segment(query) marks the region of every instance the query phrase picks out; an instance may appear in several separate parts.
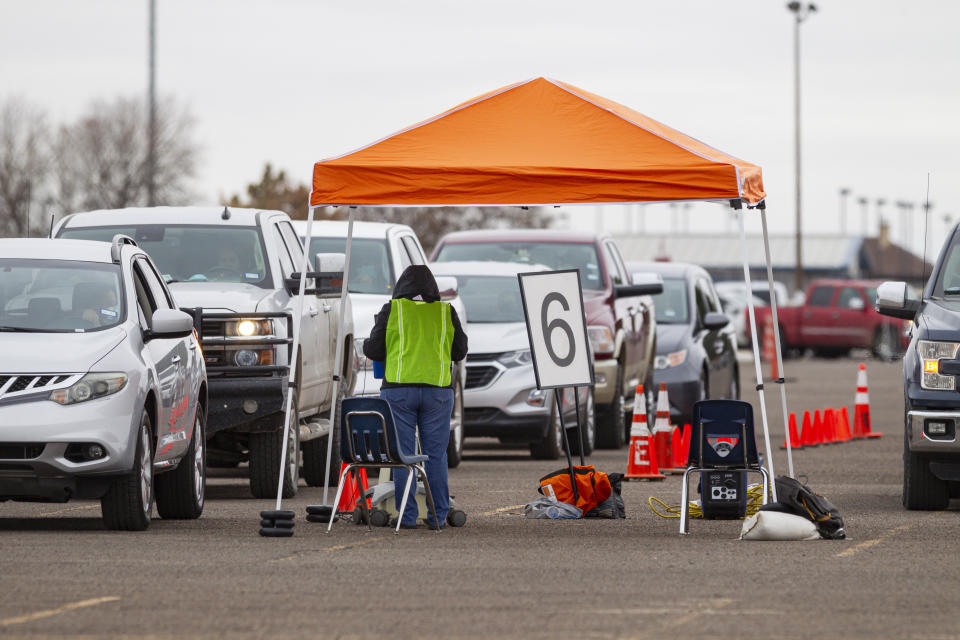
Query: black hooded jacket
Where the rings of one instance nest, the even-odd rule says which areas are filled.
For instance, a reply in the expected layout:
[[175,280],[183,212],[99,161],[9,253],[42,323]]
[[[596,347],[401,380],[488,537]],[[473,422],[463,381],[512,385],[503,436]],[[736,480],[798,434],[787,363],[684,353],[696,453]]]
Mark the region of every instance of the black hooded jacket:
[[[394,299],[402,298],[422,300],[428,302],[440,301],[440,294],[435,278],[426,265],[411,265],[406,268],[396,283],[393,295]],[[387,355],[386,332],[392,304],[388,301],[376,315],[374,325],[369,336],[364,343],[363,348],[364,355],[374,361],[384,361]],[[451,360],[455,362],[466,358],[468,347],[467,338],[455,309],[451,306],[451,318],[454,329],[454,335],[451,350]],[[384,379],[381,388],[429,386],[434,385],[391,383]]]

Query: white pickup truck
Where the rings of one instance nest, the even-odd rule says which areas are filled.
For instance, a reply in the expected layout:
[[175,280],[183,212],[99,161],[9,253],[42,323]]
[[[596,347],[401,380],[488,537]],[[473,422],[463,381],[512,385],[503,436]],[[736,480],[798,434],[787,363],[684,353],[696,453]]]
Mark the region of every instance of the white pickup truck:
[[[381,381],[373,377],[372,364],[361,354],[362,343],[373,327],[375,315],[392,296],[393,287],[404,269],[413,264],[427,264],[427,259],[417,236],[411,227],[401,224],[362,221],[354,222],[351,264],[348,285],[353,308],[359,370],[355,393],[359,395],[378,395]],[[451,434],[447,452],[448,466],[452,468],[458,466],[462,458],[463,446],[463,388],[466,375],[465,360],[453,367],[454,406],[451,421]],[[347,221],[318,221],[313,226],[310,253],[344,252],[347,232]],[[463,327],[467,327],[467,311],[457,292],[456,278],[441,277],[437,279],[442,298],[454,306]],[[294,226],[302,239],[306,235],[306,222],[294,221]]]
[[[255,498],[276,496],[283,436],[284,398],[289,385],[289,354],[297,306],[298,274],[303,257],[302,244],[285,212],[221,207],[155,207],[77,213],[63,218],[55,231],[57,237],[108,241],[117,234],[129,235],[153,258],[180,308],[202,309],[202,319],[196,322],[209,378],[208,457],[211,466],[234,466],[249,461],[250,487]],[[283,483],[284,498],[296,494],[300,470],[298,448],[303,451],[303,476],[309,486],[322,486],[325,477],[336,483],[339,472],[338,430],[333,430],[334,440],[330,469],[326,469],[326,453],[337,341],[342,341],[345,355],[337,401],[352,390],[356,377],[351,309],[346,308],[344,327],[337,327],[341,288],[329,274],[309,278],[301,318],[301,343],[296,372],[297,412],[291,414],[291,421],[300,427],[289,430],[287,463]],[[343,271],[342,256],[323,256],[326,263],[338,264]]]

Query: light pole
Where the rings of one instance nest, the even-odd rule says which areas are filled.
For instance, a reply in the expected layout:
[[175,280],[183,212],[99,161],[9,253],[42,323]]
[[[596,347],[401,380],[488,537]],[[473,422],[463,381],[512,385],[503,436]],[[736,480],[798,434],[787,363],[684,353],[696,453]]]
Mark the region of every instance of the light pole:
[[841,235],[845,236],[847,232],[847,219],[846,200],[852,191],[848,188],[844,187],[839,189],[840,201],[840,217]]
[[857,201],[861,206],[862,224],[862,230],[861,232],[863,237],[867,237],[868,233],[868,211],[869,201],[867,197],[860,196]]
[[149,0],[149,12],[148,21],[149,43],[148,70],[149,77],[148,90],[148,131],[146,168],[147,206],[156,206],[156,184],[155,179],[156,157],[156,115],[155,92],[155,30],[156,0]]
[[787,8],[793,13],[795,18],[794,31],[794,79],[795,105],[795,182],[796,214],[796,244],[795,267],[795,288],[799,291],[803,291],[802,238],[801,197],[801,141],[800,106],[800,24],[818,8],[812,3],[804,3],[796,1],[792,1],[787,4]]

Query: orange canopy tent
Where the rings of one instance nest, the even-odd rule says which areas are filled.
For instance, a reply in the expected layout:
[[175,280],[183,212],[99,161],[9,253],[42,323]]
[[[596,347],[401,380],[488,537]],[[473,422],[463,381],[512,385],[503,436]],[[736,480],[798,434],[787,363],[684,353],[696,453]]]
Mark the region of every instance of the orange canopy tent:
[[[731,156],[629,108],[566,83],[541,77],[497,89],[347,154],[315,163],[303,254],[308,252],[315,207],[335,205],[350,205],[339,327],[342,323],[348,284],[352,232],[353,206],[549,205],[683,201],[728,201],[739,210],[743,204],[760,209],[766,245],[765,198],[760,167]],[[760,400],[769,469],[773,476],[772,459],[764,398],[761,390]],[[757,344],[753,345],[758,389],[763,389]],[[784,375],[778,334],[774,332],[780,375]],[[753,333],[757,336],[751,297],[747,296]],[[342,362],[341,344],[338,340],[335,361],[339,372]],[[781,385],[785,426],[787,415],[785,393]],[[750,291],[750,273],[745,260],[745,279]],[[768,280],[772,282],[767,244]],[[332,458],[328,438],[327,467]],[[300,279],[301,305],[305,279]],[[299,338],[294,336],[294,358]],[[792,457],[787,449],[792,477]],[[741,237],[745,244],[741,215]]]
[[760,167],[724,153],[629,108],[565,83],[541,77],[492,91],[348,154],[315,163],[310,205],[430,206],[435,205],[525,205],[739,199],[754,206],[765,198]]

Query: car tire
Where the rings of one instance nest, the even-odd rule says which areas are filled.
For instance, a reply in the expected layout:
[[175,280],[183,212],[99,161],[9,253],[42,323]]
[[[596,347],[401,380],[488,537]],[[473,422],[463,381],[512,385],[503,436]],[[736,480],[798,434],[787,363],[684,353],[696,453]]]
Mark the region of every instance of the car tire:
[[[283,442],[284,428],[281,426],[274,431],[251,433],[249,440],[249,457],[250,489],[254,497],[263,499],[276,498],[280,469],[281,454],[285,443]],[[287,452],[284,463],[282,498],[292,498],[297,494],[299,475],[299,442],[298,395],[294,388],[290,414],[290,427],[286,444]]]
[[[338,388],[337,403],[329,434],[300,444],[303,456],[302,474],[306,484],[312,487],[324,486],[325,482],[334,486],[339,482],[339,473],[341,466],[341,455],[340,451],[341,429],[340,421],[342,403],[345,393],[342,383]],[[327,473],[326,459],[328,438],[332,436],[333,440],[331,451],[329,473]]]
[[462,385],[458,383],[454,387],[454,401],[451,416],[451,427],[449,440],[447,448],[447,464],[448,468],[456,468],[462,460],[463,454],[464,437],[463,412],[464,414]]
[[554,400],[548,420],[547,431],[544,437],[540,442],[529,443],[530,454],[533,459],[547,460],[555,460],[559,458],[563,450],[563,443],[559,416],[557,410],[556,402]]
[[910,452],[907,441],[908,429],[906,422],[908,408],[904,410],[904,425],[903,480],[902,503],[907,510],[920,510],[929,511],[946,509],[950,498],[948,482],[936,477],[930,470],[929,464],[932,456]]
[[155,483],[157,512],[163,519],[195,519],[200,517],[204,509],[206,474],[205,407],[198,405],[193,434],[190,443],[188,452],[184,455],[176,469],[158,476]]
[[138,531],[144,530],[150,525],[153,502],[153,441],[150,414],[144,408],[141,418],[136,441],[133,467],[130,472],[112,481],[106,493],[101,499],[101,505],[104,524],[108,529],[115,530]]
[[[582,452],[585,457],[594,452],[598,435],[595,403],[592,389],[588,389],[586,403],[583,409],[584,415],[582,421],[583,439],[584,443]],[[571,453],[579,455],[581,453],[580,442],[576,427],[576,425],[567,427],[567,436],[570,447]]]
[[625,400],[623,388],[623,366],[618,366],[616,378],[615,395],[613,400],[610,404],[599,407],[596,413],[597,431],[597,448],[618,449],[623,447],[626,441]]

